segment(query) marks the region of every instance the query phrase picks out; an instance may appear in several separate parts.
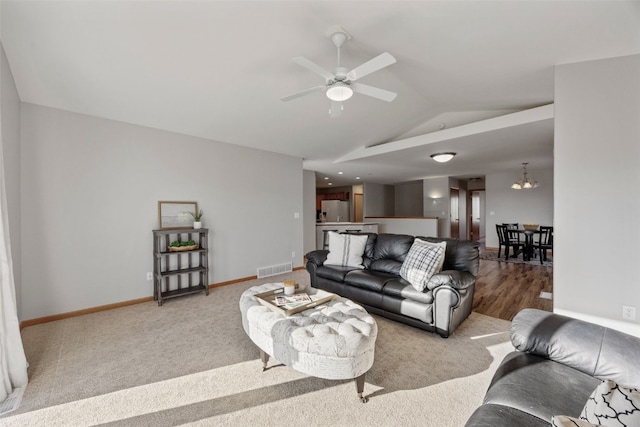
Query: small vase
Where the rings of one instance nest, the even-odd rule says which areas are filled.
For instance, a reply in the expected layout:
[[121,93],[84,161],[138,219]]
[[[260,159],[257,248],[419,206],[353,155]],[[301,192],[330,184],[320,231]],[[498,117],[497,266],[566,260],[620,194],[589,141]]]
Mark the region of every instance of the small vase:
[[202,227],[202,222],[200,221],[195,221],[193,224],[193,228],[196,229],[201,229]]

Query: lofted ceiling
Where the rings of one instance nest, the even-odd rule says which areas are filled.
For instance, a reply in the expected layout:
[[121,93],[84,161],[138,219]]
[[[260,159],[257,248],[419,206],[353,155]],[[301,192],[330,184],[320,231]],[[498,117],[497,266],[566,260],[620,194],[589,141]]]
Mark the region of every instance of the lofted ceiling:
[[[640,53],[640,1],[150,1],[1,1],[1,37],[21,101],[304,158],[304,169],[317,171],[320,187],[331,181],[335,186],[362,182],[393,183],[444,175],[470,177],[497,171],[518,171],[525,160],[532,170],[553,165],[554,65]],[[279,98],[324,83],[322,78],[290,60],[301,55],[331,71],[336,67],[336,49],[324,32],[339,24],[354,37],[342,47],[342,65],[351,69],[386,51],[392,54],[398,62],[363,78],[360,82],[398,93],[391,104],[358,93],[345,103],[340,118],[329,117],[330,102],[322,91],[286,103]],[[448,164],[435,164],[428,156],[437,151],[454,151],[459,154]]]

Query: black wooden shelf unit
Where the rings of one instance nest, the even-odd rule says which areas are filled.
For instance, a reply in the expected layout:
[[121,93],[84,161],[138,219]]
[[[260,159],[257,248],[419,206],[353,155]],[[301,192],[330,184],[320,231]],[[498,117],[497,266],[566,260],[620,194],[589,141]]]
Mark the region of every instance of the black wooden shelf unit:
[[[166,299],[204,291],[207,296],[209,294],[208,273],[208,229],[180,228],[182,229],[169,229],[153,230],[154,299],[160,307]],[[176,252],[168,250],[172,241],[184,242],[192,240],[198,245],[197,249]]]

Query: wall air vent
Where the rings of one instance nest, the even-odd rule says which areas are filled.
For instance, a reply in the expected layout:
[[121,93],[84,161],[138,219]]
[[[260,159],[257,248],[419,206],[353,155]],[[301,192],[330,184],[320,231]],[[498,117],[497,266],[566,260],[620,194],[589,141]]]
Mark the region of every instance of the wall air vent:
[[262,278],[290,272],[292,271],[292,265],[291,261],[286,263],[265,267],[261,267],[257,269],[257,277],[258,279]]

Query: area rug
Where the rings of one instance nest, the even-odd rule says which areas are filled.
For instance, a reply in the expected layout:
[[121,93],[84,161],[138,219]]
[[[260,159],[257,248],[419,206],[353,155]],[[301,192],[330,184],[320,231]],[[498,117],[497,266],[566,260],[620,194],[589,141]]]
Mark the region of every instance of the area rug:
[[524,261],[521,254],[515,258],[511,257],[507,260],[505,259],[504,252],[501,253],[501,257],[498,259],[498,251],[494,250],[485,250],[481,252],[480,257],[481,260],[491,261],[512,263],[517,264],[526,264],[536,266],[553,267],[553,258],[550,256],[548,256],[546,261],[541,264],[539,258],[534,258],[529,261]]
[[262,373],[259,351],[243,331],[238,301],[241,294],[248,287],[270,281],[295,280],[301,283],[309,280],[306,270],[264,280],[250,281],[213,289],[208,297],[201,294],[169,300],[161,308],[150,302],[25,328],[22,333],[29,364],[29,382],[20,409],[0,419],[2,427],[43,426],[250,426],[302,425],[309,426],[347,425],[352,426],[461,426],[481,403],[492,376],[503,357],[513,349],[509,337],[510,322],[473,312],[451,336],[447,338],[376,316],[379,330],[373,367],[365,376],[365,393],[370,402],[363,404],[358,399],[353,380],[333,381],[306,376],[274,361]]

